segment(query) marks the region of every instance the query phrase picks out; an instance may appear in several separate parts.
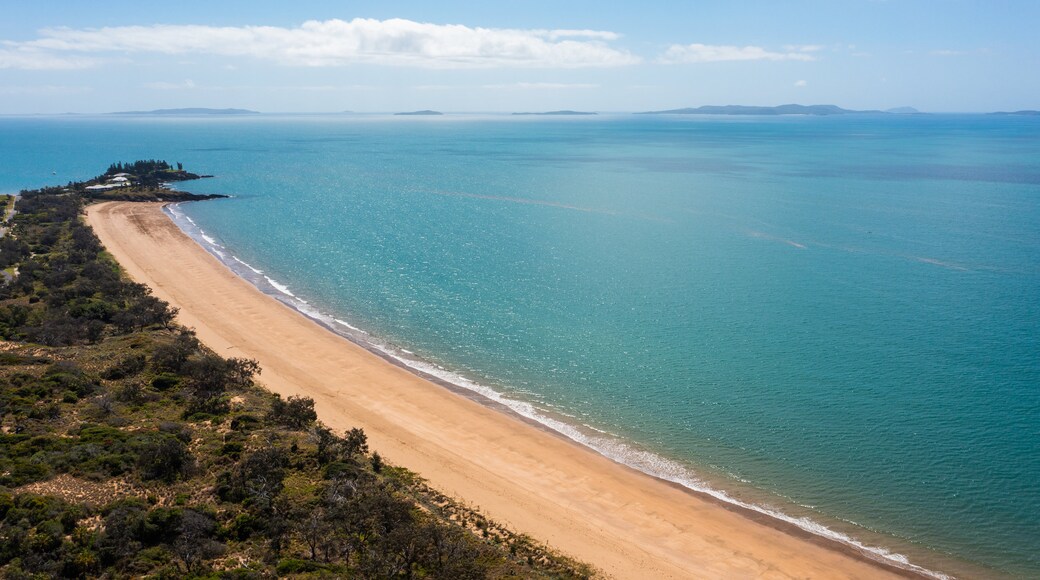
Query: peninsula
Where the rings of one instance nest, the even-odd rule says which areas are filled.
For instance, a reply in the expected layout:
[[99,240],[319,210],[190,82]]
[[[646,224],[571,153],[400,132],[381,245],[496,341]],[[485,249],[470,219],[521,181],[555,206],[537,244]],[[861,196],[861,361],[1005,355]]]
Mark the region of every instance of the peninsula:
[[444,114],[438,111],[430,110],[417,110],[419,111],[405,112],[401,112],[395,113],[395,115],[402,116],[439,116]]
[[163,201],[167,202],[196,201],[228,197],[220,194],[197,194],[171,189],[169,183],[187,181],[205,178],[213,176],[195,174],[184,170],[182,164],[178,162],[175,167],[164,160],[140,160],[126,164],[120,162],[112,164],[104,174],[82,182],[71,182],[62,188],[49,188],[59,189],[63,192],[82,195],[85,199],[111,201]]

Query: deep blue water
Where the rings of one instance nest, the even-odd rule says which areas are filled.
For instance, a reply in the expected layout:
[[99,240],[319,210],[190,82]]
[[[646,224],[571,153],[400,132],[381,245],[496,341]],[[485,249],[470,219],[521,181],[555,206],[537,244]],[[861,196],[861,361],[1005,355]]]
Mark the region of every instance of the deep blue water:
[[[160,157],[217,178],[183,185],[191,191],[233,194],[234,199],[178,206],[233,264],[272,293],[264,275],[296,296],[297,305],[366,330],[361,336],[429,370],[491,388],[518,407],[621,460],[695,487],[711,486],[743,501],[775,507],[937,568],[960,569],[946,554],[1016,576],[1040,574],[1040,119],[978,116],[892,116],[745,118],[618,116],[566,119],[491,117],[257,117],[245,119],[0,118],[0,192],[90,177],[117,160]],[[264,272],[253,275],[230,256]]]

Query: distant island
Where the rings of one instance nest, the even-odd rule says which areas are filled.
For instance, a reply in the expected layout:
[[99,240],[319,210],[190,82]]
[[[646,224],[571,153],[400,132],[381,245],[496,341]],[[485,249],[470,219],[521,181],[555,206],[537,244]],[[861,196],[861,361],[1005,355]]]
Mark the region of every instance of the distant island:
[[587,112],[568,110],[557,110],[559,111],[537,112],[515,112],[511,114],[514,115],[523,116],[527,115],[550,116],[580,116],[595,115],[598,113],[592,112]]
[[913,107],[906,106],[902,107],[898,107],[889,109],[883,112],[894,114],[923,114],[922,112]]
[[201,108],[177,108],[173,109],[160,109],[148,111],[126,111],[110,113],[117,115],[169,115],[173,116],[178,115],[256,115],[261,114],[256,111],[244,109],[229,108],[223,109]]
[[991,115],[1010,116],[1040,116],[1040,110],[1019,110],[1021,111],[1007,112],[996,112],[990,113]]
[[695,108],[686,108],[658,111],[652,111],[641,114],[684,114],[707,115],[757,115],[761,116],[776,115],[814,115],[819,116],[849,114],[882,113],[876,110],[862,111],[844,109],[834,105],[811,105],[788,104],[777,106],[747,106],[737,105],[715,106],[703,106]]
[[420,111],[405,112],[401,112],[395,113],[395,115],[404,116],[436,116],[443,115],[443,113],[438,111],[428,110],[418,110]]

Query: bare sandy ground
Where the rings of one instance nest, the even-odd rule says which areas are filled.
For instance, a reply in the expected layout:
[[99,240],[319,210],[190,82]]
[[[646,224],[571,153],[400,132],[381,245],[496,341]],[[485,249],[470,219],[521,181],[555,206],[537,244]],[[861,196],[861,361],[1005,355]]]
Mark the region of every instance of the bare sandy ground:
[[87,219],[105,246],[134,279],[151,287],[157,296],[180,308],[179,323],[194,328],[202,341],[221,355],[255,358],[262,366],[261,382],[276,393],[312,396],[321,420],[336,430],[359,426],[369,435],[370,446],[390,461],[418,472],[437,488],[479,507],[486,515],[591,564],[610,576],[621,578],[886,578],[899,573],[868,561],[850,549],[732,511],[714,501],[614,463],[581,446],[501,412],[495,411],[410,373],[319,326],[240,279],[178,229],[157,204],[110,202],[88,207]]

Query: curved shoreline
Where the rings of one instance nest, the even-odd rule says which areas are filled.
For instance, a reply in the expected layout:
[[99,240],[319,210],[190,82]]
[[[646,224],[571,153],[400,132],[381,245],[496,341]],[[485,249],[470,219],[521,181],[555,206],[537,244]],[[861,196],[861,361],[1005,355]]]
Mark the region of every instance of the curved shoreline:
[[727,483],[707,482],[692,469],[676,461],[644,449],[622,438],[551,413],[533,403],[504,395],[493,388],[473,381],[460,374],[418,358],[411,352],[379,338],[366,331],[322,311],[294,293],[289,286],[271,278],[267,273],[242,260],[204,230],[189,216],[177,208],[184,202],[172,202],[163,206],[163,211],[188,237],[237,275],[264,293],[331,332],[348,340],[391,364],[485,406],[506,414],[569,442],[583,446],[616,463],[719,505],[726,509],[806,539],[841,549],[894,569],[927,578],[950,578],[946,574],[914,564],[904,554],[862,541],[849,532],[842,532],[820,522],[811,515],[794,515],[765,501],[756,501],[740,497]]
[[[158,296],[181,308],[180,323],[195,327],[201,339],[217,352],[259,359],[264,370],[261,380],[273,391],[314,397],[321,419],[334,428],[362,425],[382,454],[428,478],[434,486],[478,504],[489,515],[620,577],[721,577],[775,575],[779,577],[883,577],[887,575],[920,576],[924,571],[907,570],[848,544],[814,534],[790,522],[646,474],[615,462],[547,428],[474,402],[472,396],[454,397],[399,361],[334,334],[240,278],[178,228],[156,204],[106,203],[88,207],[88,220],[104,244],[135,280],[150,285]],[[339,389],[322,386],[346,376],[353,380]],[[433,379],[454,392],[461,387]]]

